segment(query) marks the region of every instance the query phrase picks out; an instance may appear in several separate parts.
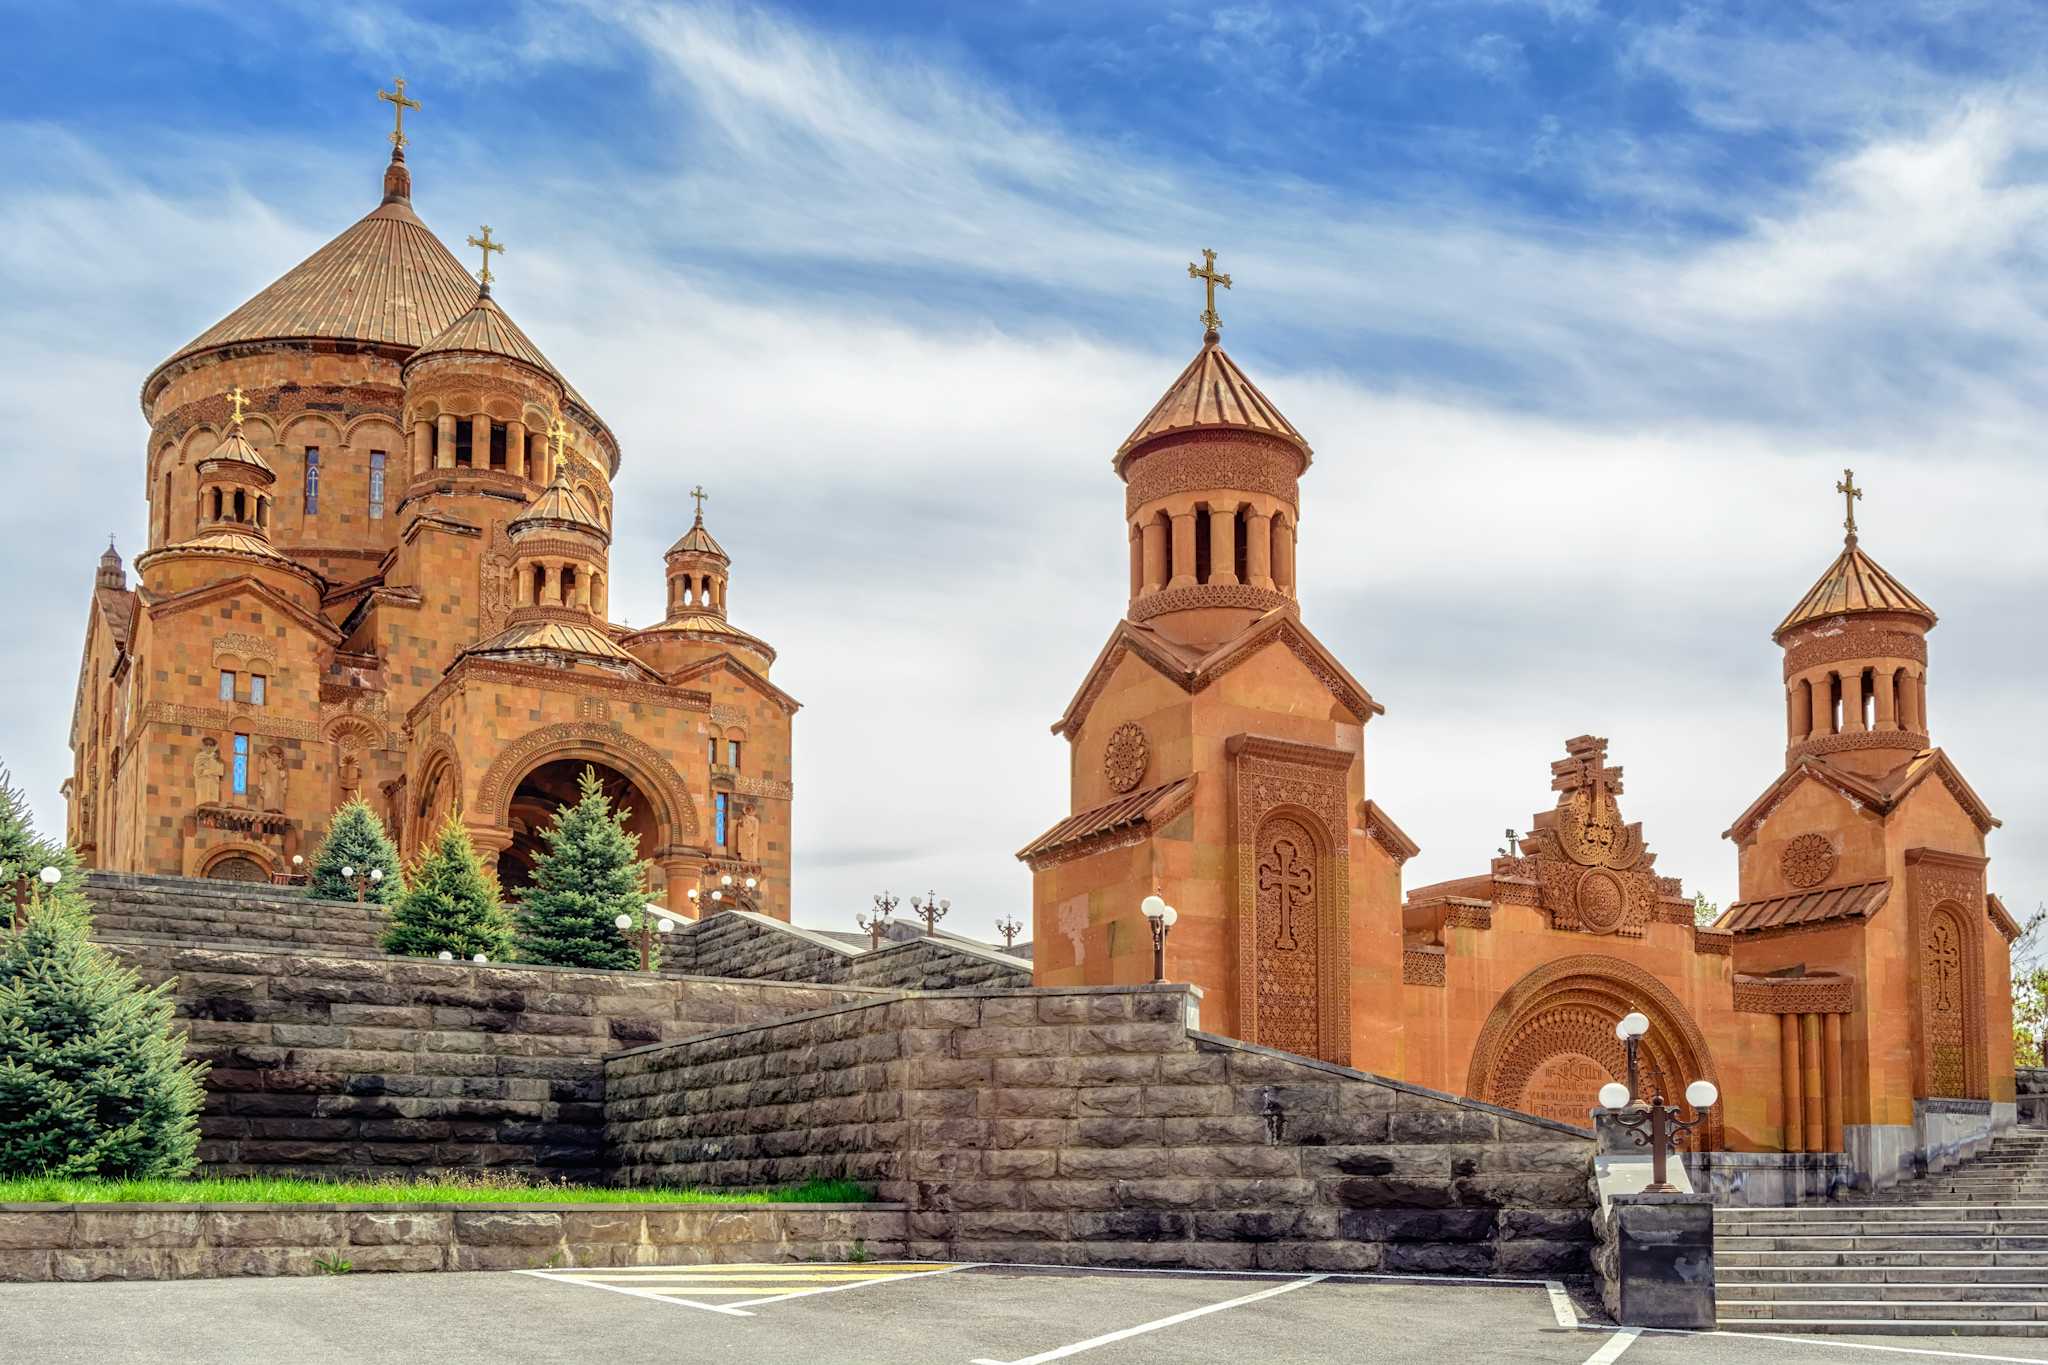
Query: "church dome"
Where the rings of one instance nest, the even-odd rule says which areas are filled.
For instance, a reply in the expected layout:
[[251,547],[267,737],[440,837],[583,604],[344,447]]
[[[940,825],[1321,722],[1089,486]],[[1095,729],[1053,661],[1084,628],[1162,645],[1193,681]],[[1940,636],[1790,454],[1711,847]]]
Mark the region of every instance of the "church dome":
[[562,529],[585,532],[609,543],[610,533],[577,492],[566,481],[566,462],[557,460],[552,481],[520,514],[507,523],[507,531],[515,540],[530,531],[544,529]]
[[465,311],[476,296],[477,282],[414,212],[410,200],[410,178],[398,152],[386,177],[386,198],[372,211],[182,348],[153,370],[142,391],[147,404],[174,368],[199,354],[240,344],[274,340],[345,341],[409,352],[435,338]]
[[249,444],[238,422],[220,443],[198,463],[205,464],[218,464],[241,465],[274,479],[274,471],[268,460]]
[[1861,549],[1852,533],[1839,556],[1772,633],[1775,639],[1808,622],[1849,615],[1871,613],[1897,613],[1918,617],[1931,629],[1937,619],[1933,610]]
[[566,382],[548,359],[510,318],[490,294],[486,284],[479,291],[472,306],[417,350],[407,361],[408,365],[433,356],[469,354],[490,356],[520,362],[542,372],[567,389]]
[[1120,466],[1140,447],[1156,439],[1196,430],[1240,431],[1276,438],[1297,448],[1305,469],[1313,452],[1307,442],[1222,348],[1215,332],[1210,331],[1198,353],[1118,449],[1116,457]]

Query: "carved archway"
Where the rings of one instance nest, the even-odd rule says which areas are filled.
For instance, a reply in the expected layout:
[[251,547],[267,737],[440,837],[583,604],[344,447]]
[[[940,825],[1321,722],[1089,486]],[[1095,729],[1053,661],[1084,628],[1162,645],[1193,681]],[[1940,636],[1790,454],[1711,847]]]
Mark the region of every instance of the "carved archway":
[[[1552,1117],[1583,1126],[1602,1082],[1625,1077],[1625,1052],[1613,1027],[1631,1009],[1644,1013],[1652,1023],[1641,1049],[1643,1091],[1661,1090],[1675,1104],[1688,1082],[1701,1079],[1720,1082],[1707,1041],[1679,999],[1653,974],[1616,958],[1589,954],[1560,959],[1531,971],[1501,996],[1474,1043],[1466,1093],[1507,1108],[1528,1111],[1532,1103]],[[1717,1104],[1688,1145],[1703,1150],[1719,1150],[1723,1144],[1722,1107]],[[1574,1116],[1567,1091],[1585,1086],[1584,1104]]]
[[405,807],[405,829],[390,831],[408,858],[413,856],[461,800],[462,775],[460,760],[452,741],[441,735],[431,744],[419,766],[417,781],[411,784],[411,795]]
[[238,841],[218,846],[207,851],[198,868],[198,876],[208,879],[268,884],[277,866],[275,855],[262,845]]
[[[480,782],[473,819],[507,828],[512,798],[520,780],[543,763],[579,758],[617,770],[645,794],[660,832],[658,846],[691,841],[698,832],[698,818],[684,778],[664,755],[646,742],[602,723],[562,723],[535,731],[500,752]],[[650,854],[655,848],[642,846]]]
[[578,802],[580,781],[585,771],[594,772],[604,795],[643,857],[664,846],[658,818],[653,812],[650,798],[632,777],[603,762],[580,756],[544,759],[528,771],[516,785],[508,809],[509,842],[496,853],[500,886],[510,894],[531,883],[536,862],[547,847],[546,835],[561,810]]

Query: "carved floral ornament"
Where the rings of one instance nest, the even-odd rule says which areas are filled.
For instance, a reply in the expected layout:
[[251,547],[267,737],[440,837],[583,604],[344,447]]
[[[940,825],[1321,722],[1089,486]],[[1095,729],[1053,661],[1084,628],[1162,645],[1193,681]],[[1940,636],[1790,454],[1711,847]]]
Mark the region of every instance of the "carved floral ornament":
[[1139,785],[1149,765],[1149,742],[1143,729],[1136,722],[1126,722],[1116,728],[1107,741],[1104,753],[1104,771],[1110,788],[1119,793],[1131,791]]
[[1809,832],[1793,838],[1782,849],[1779,861],[1781,873],[1792,886],[1806,888],[1821,884],[1832,876],[1838,863],[1838,855],[1831,841],[1822,834]]

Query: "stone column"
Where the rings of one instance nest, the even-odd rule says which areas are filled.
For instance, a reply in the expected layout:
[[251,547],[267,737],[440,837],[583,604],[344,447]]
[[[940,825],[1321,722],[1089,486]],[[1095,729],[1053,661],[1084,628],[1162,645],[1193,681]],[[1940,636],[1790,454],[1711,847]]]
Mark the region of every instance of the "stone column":
[[1173,575],[1167,586],[1171,589],[1198,586],[1198,581],[1194,574],[1196,551],[1196,512],[1190,510],[1172,516],[1172,563]]
[[508,420],[506,440],[508,471],[524,478],[528,472],[526,428],[523,419]]
[[1821,1032],[1819,1014],[1809,1012],[1800,1016],[1801,1042],[1802,1101],[1804,1124],[1804,1143],[1806,1151],[1824,1151],[1824,1104],[1822,1090]]
[[411,473],[415,476],[422,474],[430,467],[432,460],[432,424],[423,418],[413,422],[410,457]]
[[1296,596],[1295,565],[1295,528],[1290,520],[1274,519],[1272,531],[1273,576],[1277,590],[1291,597]]
[[1168,561],[1167,528],[1156,515],[1145,521],[1141,527],[1143,566],[1143,584],[1140,592],[1141,596],[1162,590],[1167,580]]
[[1919,731],[1931,734],[1928,716],[1927,681],[1924,671],[1914,679],[1915,707]]
[[1845,1150],[1842,1036],[1841,1032],[1842,1016],[1834,1012],[1822,1016],[1823,1034],[1823,1075],[1825,1139],[1825,1150],[1835,1152]]
[[469,419],[470,423],[472,453],[471,464],[473,468],[484,469],[490,466],[489,456],[490,452],[491,420],[487,414],[476,414]]
[[1246,522],[1247,550],[1247,575],[1250,586],[1269,591],[1275,590],[1272,572],[1272,546],[1271,515],[1253,505],[1248,508]]
[[601,622],[606,618],[608,606],[608,586],[602,575],[595,575],[591,595],[591,609]]
[[1842,674],[1843,734],[1865,733],[1864,683],[1865,671],[1860,667]]
[[1875,695],[1875,716],[1876,728],[1880,731],[1895,731],[1899,729],[1896,712],[1896,695],[1898,670],[1891,668],[1874,670],[1873,683]]
[[454,458],[456,435],[456,418],[449,414],[442,414],[437,419],[437,438],[438,444],[434,462],[436,468],[453,468]]
[[532,581],[530,573],[525,565],[520,565],[513,568],[515,606],[532,606]]
[[1796,1014],[1779,1015],[1781,1030],[1781,1086],[1783,1098],[1783,1150],[1794,1153],[1802,1151],[1803,1108],[1799,1054],[1799,1020]]
[[1796,744],[1805,738],[1807,725],[1810,720],[1810,703],[1805,702],[1801,696],[1799,682],[1795,680],[1787,685],[1787,697],[1788,743]]
[[1812,681],[1812,723],[1808,739],[1817,739],[1833,734],[1832,674],[1823,673]]
[[1924,723],[1921,711],[1917,679],[1912,673],[1902,671],[1899,681],[1899,695],[1900,719],[1902,728],[1909,733],[1924,733]]
[[1141,592],[1143,587],[1143,551],[1141,534],[1137,526],[1133,524],[1128,527],[1129,599],[1135,601]]
[[1210,509],[1210,570],[1207,583],[1219,585],[1235,585],[1238,581],[1235,569],[1236,557],[1235,535],[1236,523],[1236,505],[1212,503]]
[[561,567],[558,561],[546,560],[541,561],[543,571],[542,588],[540,605],[556,606],[561,604]]

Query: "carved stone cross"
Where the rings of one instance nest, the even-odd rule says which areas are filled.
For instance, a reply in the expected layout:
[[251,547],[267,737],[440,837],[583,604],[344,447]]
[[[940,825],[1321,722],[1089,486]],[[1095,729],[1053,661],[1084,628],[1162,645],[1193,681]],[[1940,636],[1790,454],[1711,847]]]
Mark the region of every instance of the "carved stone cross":
[[1276,949],[1292,951],[1298,947],[1295,916],[1298,911],[1307,907],[1312,897],[1314,872],[1312,864],[1300,858],[1297,846],[1293,840],[1284,838],[1274,841],[1268,856],[1258,866],[1258,890],[1262,892],[1277,890],[1281,893],[1281,927]]

